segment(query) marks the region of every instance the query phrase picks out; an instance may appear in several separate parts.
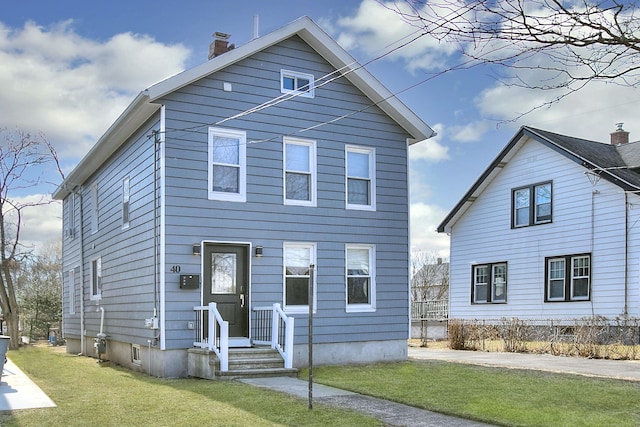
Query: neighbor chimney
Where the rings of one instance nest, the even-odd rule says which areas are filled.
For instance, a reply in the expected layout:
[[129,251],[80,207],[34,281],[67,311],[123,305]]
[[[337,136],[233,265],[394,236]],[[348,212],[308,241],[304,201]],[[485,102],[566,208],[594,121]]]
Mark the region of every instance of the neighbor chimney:
[[624,130],[623,129],[623,123],[617,123],[616,125],[617,129],[610,134],[610,140],[612,145],[616,145],[627,144],[629,141],[629,132]]
[[235,47],[233,44],[229,45],[228,40],[232,35],[220,32],[216,32],[213,34],[214,42],[210,44],[208,58],[209,60],[231,50]]

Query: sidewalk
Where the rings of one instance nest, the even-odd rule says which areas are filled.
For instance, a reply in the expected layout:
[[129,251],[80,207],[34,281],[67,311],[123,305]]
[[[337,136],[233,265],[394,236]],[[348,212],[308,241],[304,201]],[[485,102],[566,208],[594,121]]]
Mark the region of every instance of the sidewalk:
[[24,409],[55,407],[55,403],[13,363],[9,358],[4,366],[0,384],[0,412]]
[[[436,413],[406,405],[370,397],[347,391],[319,384],[313,384],[313,404],[323,404],[355,411],[376,417],[388,426],[435,427],[478,427],[491,425],[478,422]],[[289,377],[272,377],[268,378],[255,378],[239,379],[243,383],[289,394],[305,399],[309,398],[308,382],[303,380]]]
[[439,360],[451,362],[517,369],[524,369],[589,376],[593,377],[610,378],[633,381],[640,381],[640,361],[595,359],[572,357],[555,356],[546,354],[509,353],[435,349],[416,347],[409,347],[409,359],[418,360]]

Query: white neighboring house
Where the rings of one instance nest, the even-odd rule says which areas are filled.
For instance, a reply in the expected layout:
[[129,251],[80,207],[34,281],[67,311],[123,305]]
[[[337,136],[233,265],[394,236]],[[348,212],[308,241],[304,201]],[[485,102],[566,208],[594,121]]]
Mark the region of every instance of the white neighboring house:
[[451,236],[449,318],[474,319],[499,319],[505,317],[528,319],[573,319],[599,315],[611,318],[621,316],[638,317],[640,313],[640,143],[629,143],[629,134],[620,126],[611,135],[611,143],[594,142],[527,127],[520,129],[437,228]]

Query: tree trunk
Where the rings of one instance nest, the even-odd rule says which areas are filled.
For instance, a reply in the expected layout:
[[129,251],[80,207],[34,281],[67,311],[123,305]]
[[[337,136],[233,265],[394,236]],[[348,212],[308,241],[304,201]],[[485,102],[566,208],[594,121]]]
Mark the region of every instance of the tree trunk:
[[0,300],[2,307],[4,319],[7,325],[7,329],[10,339],[9,348],[14,350],[19,349],[20,344],[19,327],[19,309],[13,286],[13,281],[6,261],[0,266]]

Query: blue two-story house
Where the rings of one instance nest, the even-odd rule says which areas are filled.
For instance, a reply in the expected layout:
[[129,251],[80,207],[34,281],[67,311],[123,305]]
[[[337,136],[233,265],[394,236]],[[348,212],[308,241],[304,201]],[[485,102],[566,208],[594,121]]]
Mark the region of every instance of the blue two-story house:
[[63,202],[64,335],[68,352],[95,355],[163,378],[189,375],[190,353],[213,352],[220,360],[219,371],[227,371],[227,354],[235,348],[270,343],[279,349],[286,367],[305,366],[308,360],[308,319],[313,318],[313,361],[318,364],[360,363],[406,359],[409,330],[409,250],[408,145],[432,137],[433,130],[406,107],[309,18],[303,17],[273,32],[230,50],[225,40],[217,40],[217,57],[148,88],[139,94],[62,183],[53,196]]

